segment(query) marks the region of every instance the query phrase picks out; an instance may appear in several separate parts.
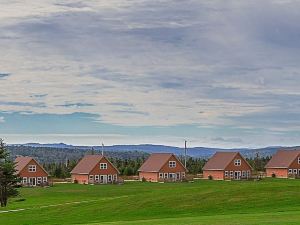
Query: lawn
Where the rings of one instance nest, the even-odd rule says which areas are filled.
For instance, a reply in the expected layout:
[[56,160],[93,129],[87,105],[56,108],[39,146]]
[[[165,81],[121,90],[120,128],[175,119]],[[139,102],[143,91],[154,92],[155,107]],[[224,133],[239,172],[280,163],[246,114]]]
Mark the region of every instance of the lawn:
[[147,183],[133,182],[122,185],[102,185],[98,186],[71,184],[59,184],[49,188],[21,188],[19,197],[11,200],[9,206],[5,210],[24,210],[0,214],[1,224],[77,224],[165,224],[263,224],[300,224],[300,180],[289,180],[267,179],[262,181],[246,181],[242,182],[210,181],[201,180],[193,183]]

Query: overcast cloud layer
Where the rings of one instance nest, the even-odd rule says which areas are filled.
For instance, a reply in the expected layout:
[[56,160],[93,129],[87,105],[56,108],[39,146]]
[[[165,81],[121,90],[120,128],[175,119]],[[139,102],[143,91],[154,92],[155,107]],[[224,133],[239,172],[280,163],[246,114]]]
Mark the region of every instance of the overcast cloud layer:
[[[123,141],[127,143],[146,142],[169,144],[176,144],[185,138],[192,140],[193,145],[220,146],[225,147],[279,145],[298,145],[300,136],[300,87],[300,2],[284,0],[263,1],[135,0],[85,1],[40,1],[0,0],[0,132],[10,141],[28,141],[32,139],[10,139],[11,135],[48,133],[53,134],[85,134],[117,135],[113,139],[109,139],[112,144]],[[89,139],[80,143],[87,144],[93,142]],[[61,124],[55,127],[56,122]]]

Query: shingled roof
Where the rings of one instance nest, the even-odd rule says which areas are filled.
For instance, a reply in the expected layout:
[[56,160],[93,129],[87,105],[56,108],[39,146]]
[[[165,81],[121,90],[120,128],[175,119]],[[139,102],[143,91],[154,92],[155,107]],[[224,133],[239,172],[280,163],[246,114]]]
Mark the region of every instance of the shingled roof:
[[288,168],[292,163],[298,156],[300,153],[300,149],[295,149],[297,150],[278,150],[272,157],[265,167],[266,168]]
[[[167,162],[173,155],[176,157],[175,155],[171,153],[152,153],[149,157],[140,168],[138,171],[141,172],[159,172],[160,170]],[[178,161],[181,163],[179,160]]]
[[205,165],[203,168],[203,170],[225,170],[226,168],[229,164],[235,157],[237,155],[241,155],[237,152],[216,152],[209,160]]
[[[102,159],[106,157],[102,155],[85,155],[74,168],[71,172],[73,174],[89,174]],[[118,171],[116,167],[111,163],[110,164]],[[110,161],[108,160],[107,160],[108,162]]]
[[37,164],[48,174],[48,173],[34,158],[27,156],[18,156],[15,160],[16,165],[15,167],[17,175],[21,171],[29,164],[31,160],[34,160],[36,163]]

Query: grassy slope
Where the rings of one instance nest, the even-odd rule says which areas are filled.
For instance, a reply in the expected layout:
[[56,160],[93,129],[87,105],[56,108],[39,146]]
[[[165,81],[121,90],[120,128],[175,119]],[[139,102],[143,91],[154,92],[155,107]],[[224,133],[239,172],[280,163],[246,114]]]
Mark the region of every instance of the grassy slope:
[[[51,188],[22,188],[20,198],[26,197],[26,201],[13,200],[7,209],[31,208],[25,211],[10,213],[0,214],[1,224],[33,224],[97,224],[105,222],[111,224],[217,224],[300,224],[300,180],[269,180],[257,182],[238,182],[200,181],[193,183],[158,184],[154,183],[128,183],[120,186],[114,185],[88,186],[69,184],[57,185]],[[46,208],[38,208],[40,206],[86,200],[92,200],[93,202],[55,206]]]

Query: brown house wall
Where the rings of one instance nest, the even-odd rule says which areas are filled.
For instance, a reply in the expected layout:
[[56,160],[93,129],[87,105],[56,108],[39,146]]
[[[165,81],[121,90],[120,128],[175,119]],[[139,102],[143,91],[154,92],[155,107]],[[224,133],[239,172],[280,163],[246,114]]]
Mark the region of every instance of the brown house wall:
[[72,174],[71,177],[73,184],[75,181],[75,180],[80,184],[87,184],[88,182],[88,175]]
[[[159,172],[162,173],[171,173],[184,172],[186,171],[184,167],[175,156],[172,156],[164,165]],[[174,168],[170,168],[169,165],[169,161],[176,161],[176,167]]]
[[146,180],[146,181],[153,182],[157,182],[158,180],[158,173],[156,172],[140,172],[139,174],[139,178],[141,181],[144,177]]
[[[238,154],[237,154],[227,167],[226,166],[225,171],[245,171],[250,170],[250,174],[252,169],[249,165],[245,159]],[[234,163],[234,161],[237,159],[241,159],[241,166],[235,166]]]
[[289,168],[290,169],[300,169],[300,164],[298,162],[298,157],[300,157],[300,153],[292,163]]
[[[90,175],[113,175],[118,174],[118,172],[106,158],[102,158],[101,160],[90,173]],[[107,163],[107,169],[100,169],[100,163]]]
[[224,171],[214,170],[206,170],[204,171],[203,172],[203,177],[204,179],[208,179],[209,176],[212,176],[212,179],[215,180],[223,180],[224,178]]
[[[19,173],[19,176],[22,177],[48,177],[48,175],[36,161],[32,159]],[[29,172],[28,169],[29,165],[36,165],[36,172]]]
[[274,175],[278,178],[287,178],[288,176],[288,169],[282,168],[268,168],[267,167],[266,172],[267,177],[272,177],[272,174],[276,174]]

